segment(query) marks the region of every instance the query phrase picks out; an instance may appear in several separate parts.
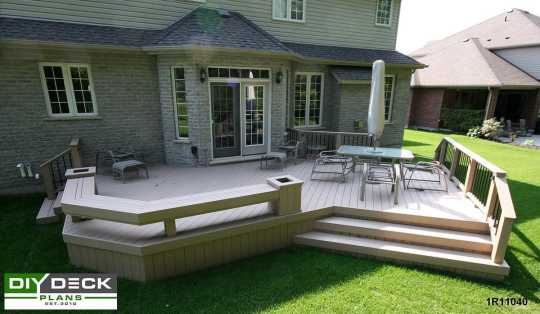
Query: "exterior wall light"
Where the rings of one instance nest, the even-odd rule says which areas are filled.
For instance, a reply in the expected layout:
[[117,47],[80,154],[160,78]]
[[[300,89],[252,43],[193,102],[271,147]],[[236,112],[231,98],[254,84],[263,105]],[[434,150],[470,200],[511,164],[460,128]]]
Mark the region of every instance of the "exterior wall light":
[[201,67],[200,72],[200,82],[203,83],[205,82],[207,78],[207,74],[205,68]]
[[280,69],[276,74],[276,83],[279,84],[280,84],[283,78],[283,73]]

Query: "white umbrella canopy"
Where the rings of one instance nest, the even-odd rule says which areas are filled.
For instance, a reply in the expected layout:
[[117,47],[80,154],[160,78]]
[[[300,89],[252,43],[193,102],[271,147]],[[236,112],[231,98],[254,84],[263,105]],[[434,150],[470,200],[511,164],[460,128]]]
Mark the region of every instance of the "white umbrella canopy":
[[374,137],[375,143],[377,143],[383,134],[384,128],[384,102],[385,104],[384,95],[385,73],[385,64],[383,60],[378,60],[373,63],[372,72],[371,91],[368,115],[368,133]]

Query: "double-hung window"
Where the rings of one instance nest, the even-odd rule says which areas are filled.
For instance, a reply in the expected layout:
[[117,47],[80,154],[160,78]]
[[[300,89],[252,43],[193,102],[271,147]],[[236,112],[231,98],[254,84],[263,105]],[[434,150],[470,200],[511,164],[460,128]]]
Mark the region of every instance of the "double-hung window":
[[40,63],[41,78],[49,113],[52,117],[71,116],[89,116],[97,114],[97,109],[89,65],[81,64]]
[[305,2],[308,0],[273,0],[273,17],[274,19],[290,21],[305,22]]
[[172,67],[172,83],[174,106],[175,119],[176,131],[176,139],[185,139],[189,138],[189,132],[188,111],[186,97],[185,76],[183,67]]
[[385,78],[384,92],[385,100],[385,122],[390,122],[391,120],[393,105],[394,96],[395,82],[395,76],[391,75],[386,75]]
[[294,123],[295,127],[317,127],[321,125],[321,115],[323,103],[323,99],[324,77],[322,73],[297,73],[295,79],[294,106]]
[[376,14],[376,18],[375,21],[376,25],[386,26],[390,26],[391,22],[392,4],[392,0],[377,0]]

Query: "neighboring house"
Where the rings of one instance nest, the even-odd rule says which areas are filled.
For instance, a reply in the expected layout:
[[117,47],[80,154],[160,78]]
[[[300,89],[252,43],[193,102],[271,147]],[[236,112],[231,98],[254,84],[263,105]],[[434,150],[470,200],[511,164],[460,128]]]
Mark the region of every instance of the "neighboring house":
[[436,128],[444,124],[441,117],[442,110],[466,109],[471,110],[479,110],[484,119],[494,117],[511,121],[517,125],[521,119],[525,119],[528,129],[535,129],[540,105],[540,17],[519,9],[513,9],[444,39],[428,43],[425,47],[414,52],[410,55],[428,67],[415,72],[412,82],[413,92],[409,125]]
[[212,162],[241,160],[275,149],[283,142],[286,129],[292,127],[364,132],[366,128],[372,62],[380,58],[387,63],[385,145],[401,145],[408,107],[411,73],[422,65],[411,58],[394,51],[401,0],[341,0],[337,1],[309,0],[182,1],[178,0],[133,2],[119,1],[84,2],[71,0],[53,1],[4,2],[0,4],[0,133],[0,191],[23,191],[23,187],[36,187],[35,180],[18,178],[15,165],[28,160],[36,171],[39,163],[65,149],[73,136],[81,139],[84,164],[94,164],[97,152],[131,145],[150,162],[164,162],[174,165],[192,164],[194,147],[203,162]]

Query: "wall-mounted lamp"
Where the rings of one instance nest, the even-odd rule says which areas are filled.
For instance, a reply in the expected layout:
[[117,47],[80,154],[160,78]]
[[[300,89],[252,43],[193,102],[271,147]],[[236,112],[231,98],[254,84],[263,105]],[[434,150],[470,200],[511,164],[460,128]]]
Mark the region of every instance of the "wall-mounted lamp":
[[276,83],[280,84],[283,78],[283,73],[280,69],[276,74]]
[[206,68],[201,67],[200,72],[200,82],[203,83],[206,81],[207,77],[207,73],[205,69]]

